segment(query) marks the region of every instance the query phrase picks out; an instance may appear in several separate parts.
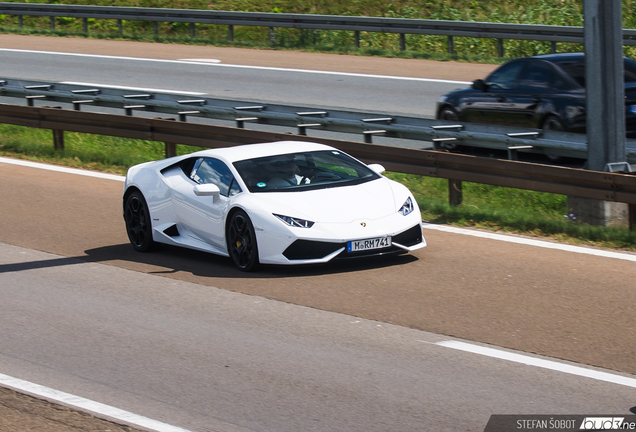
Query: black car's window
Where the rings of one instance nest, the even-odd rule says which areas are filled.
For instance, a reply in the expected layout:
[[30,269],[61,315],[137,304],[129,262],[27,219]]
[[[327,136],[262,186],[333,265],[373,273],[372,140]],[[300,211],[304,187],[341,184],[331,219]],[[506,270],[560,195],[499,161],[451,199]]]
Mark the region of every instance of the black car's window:
[[509,89],[513,88],[517,80],[517,78],[521,70],[526,64],[522,62],[516,62],[508,64],[502,66],[491,74],[487,79],[486,83],[487,85],[502,89]]
[[518,87],[521,88],[530,88],[534,89],[538,88],[545,89],[549,88],[551,83],[551,70],[547,66],[540,63],[530,62],[520,75]]
[[624,64],[625,82],[636,82],[636,62],[633,62],[635,61],[629,59],[625,59]]
[[554,90],[560,91],[564,91],[571,90],[576,87],[571,81],[571,80],[565,77],[560,73],[554,73],[553,77],[552,86]]
[[319,189],[355,185],[380,178],[380,176],[365,165],[338,150],[328,150],[324,151],[303,152],[256,158],[235,162],[234,166],[247,186],[249,191],[254,193],[276,191],[281,192]]
[[234,178],[229,168],[222,162],[218,160],[210,158],[202,158],[196,162],[193,171],[191,175],[191,179],[200,184],[214,184],[219,188],[221,195],[227,196],[236,194],[241,191]]
[[585,87],[585,66],[584,61],[565,61],[556,63],[579,84],[583,87]]
[[[567,60],[556,62],[558,66],[562,68],[567,73],[581,86],[585,88],[585,62],[583,58],[579,60]],[[624,59],[624,81],[627,83],[636,82],[636,62],[629,59]]]

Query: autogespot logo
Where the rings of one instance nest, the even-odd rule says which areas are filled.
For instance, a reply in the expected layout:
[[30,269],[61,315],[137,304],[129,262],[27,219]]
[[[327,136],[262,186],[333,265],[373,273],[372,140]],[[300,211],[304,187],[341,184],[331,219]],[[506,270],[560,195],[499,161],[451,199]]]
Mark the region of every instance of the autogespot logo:
[[600,431],[605,430],[615,430],[623,428],[624,417],[585,417],[579,429],[582,430],[596,430]]

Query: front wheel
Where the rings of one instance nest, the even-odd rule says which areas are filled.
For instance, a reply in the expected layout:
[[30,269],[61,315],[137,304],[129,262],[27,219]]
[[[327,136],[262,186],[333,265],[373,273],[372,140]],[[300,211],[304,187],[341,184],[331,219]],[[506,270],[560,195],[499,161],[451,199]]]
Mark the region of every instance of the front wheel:
[[227,226],[227,242],[228,252],[234,264],[242,271],[252,271],[259,265],[259,261],[257,244],[254,227],[248,215],[244,211],[240,210],[232,215]]
[[134,249],[140,252],[145,252],[151,250],[155,244],[152,237],[152,225],[149,210],[143,195],[139,191],[134,191],[127,197],[124,208],[124,216],[127,232],[130,242]]
[[[456,111],[452,107],[446,106],[440,110],[438,117],[439,120],[443,120],[453,122],[459,122],[459,117]],[[452,142],[441,142],[441,148],[448,150],[453,150],[457,148],[457,145]]]
[[448,121],[457,122],[459,121],[459,117],[456,111],[452,108],[447,106],[442,109],[439,114],[438,117],[439,120],[444,120]]

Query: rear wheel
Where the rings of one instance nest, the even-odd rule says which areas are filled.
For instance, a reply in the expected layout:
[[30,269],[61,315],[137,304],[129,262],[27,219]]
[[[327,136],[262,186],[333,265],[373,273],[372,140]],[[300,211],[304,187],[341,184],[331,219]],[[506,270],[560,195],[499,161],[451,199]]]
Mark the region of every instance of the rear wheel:
[[127,232],[130,242],[134,249],[140,252],[145,252],[151,250],[155,244],[152,237],[152,227],[149,210],[143,195],[139,191],[135,191],[130,194],[126,200],[124,208],[124,216]]
[[259,264],[258,251],[254,227],[247,214],[243,211],[239,210],[232,215],[227,227],[227,242],[228,252],[234,264],[242,271],[253,271]]
[[[545,119],[542,129],[545,131],[551,130],[556,131],[564,131],[565,127],[562,122],[556,115],[551,115]],[[546,157],[553,162],[557,162],[561,160],[561,156],[546,153]]]

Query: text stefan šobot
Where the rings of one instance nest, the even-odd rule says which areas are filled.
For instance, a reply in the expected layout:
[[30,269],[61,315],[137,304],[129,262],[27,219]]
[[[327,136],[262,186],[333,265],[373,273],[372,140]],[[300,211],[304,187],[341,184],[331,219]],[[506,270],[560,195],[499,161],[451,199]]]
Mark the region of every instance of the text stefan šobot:
[[636,430],[636,416],[632,415],[622,416],[607,416],[561,415],[492,415],[489,420],[484,432],[499,432],[526,431],[552,431],[573,432],[589,430],[601,431],[618,430]]

